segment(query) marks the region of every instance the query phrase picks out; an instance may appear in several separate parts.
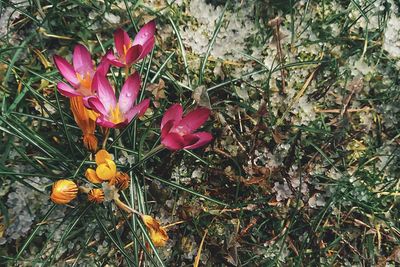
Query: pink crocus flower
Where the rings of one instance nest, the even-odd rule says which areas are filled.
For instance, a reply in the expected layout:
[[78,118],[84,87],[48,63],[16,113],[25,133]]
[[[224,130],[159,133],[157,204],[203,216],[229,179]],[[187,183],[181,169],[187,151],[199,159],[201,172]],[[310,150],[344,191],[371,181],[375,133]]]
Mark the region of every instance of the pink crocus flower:
[[135,37],[132,43],[127,33],[121,28],[117,29],[114,33],[114,37],[115,47],[117,51],[117,55],[110,53],[107,54],[107,58],[109,59],[110,63],[118,67],[128,67],[140,60],[144,58],[153,49],[155,41],[155,21],[150,21],[142,27]]
[[100,115],[95,122],[103,127],[112,128],[119,128],[125,126],[136,116],[142,116],[149,106],[150,100],[146,99],[137,105],[134,104],[140,90],[141,82],[139,74],[136,72],[127,78],[120,92],[118,102],[117,101],[115,93],[109,82],[105,76],[98,73],[95,74],[92,87],[96,90],[98,96],[92,96],[87,99],[88,105]]
[[173,104],[165,113],[161,122],[161,143],[167,148],[171,150],[188,149],[194,149],[202,146],[208,143],[212,140],[212,135],[207,132],[200,132],[192,133],[196,130],[207,120],[210,114],[210,110],[206,108],[198,108],[190,112],[182,118],[183,112],[183,107],[179,104]]
[[[57,55],[54,56],[54,61],[57,68],[63,77],[68,81],[70,85],[61,81],[57,85],[59,92],[63,95],[67,97],[81,96],[84,97],[90,96],[96,94],[92,89],[92,82],[94,75],[96,71],[92,61],[91,56],[89,52],[86,47],[80,44],[77,44],[74,49],[73,56],[73,65],[63,58]],[[110,65],[106,57],[103,57],[98,67],[97,72],[98,72],[105,76],[108,71]]]

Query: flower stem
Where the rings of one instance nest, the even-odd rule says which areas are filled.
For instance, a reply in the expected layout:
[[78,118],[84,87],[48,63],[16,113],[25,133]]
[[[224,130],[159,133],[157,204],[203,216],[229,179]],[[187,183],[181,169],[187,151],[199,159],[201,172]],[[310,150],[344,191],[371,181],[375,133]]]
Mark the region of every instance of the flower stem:
[[87,187],[83,186],[79,186],[79,188],[80,192],[85,193],[86,193],[86,194],[90,192],[91,189]]
[[109,136],[110,132],[110,128],[106,128],[103,136],[104,137],[102,145],[103,150],[104,149],[106,149],[106,146],[107,140]]
[[127,66],[124,68],[125,74],[125,79],[127,79],[129,75],[129,66]]
[[143,215],[139,212],[130,207],[119,199],[120,198],[116,197],[114,199],[116,205],[123,210],[129,213],[133,213],[139,216],[141,216]]

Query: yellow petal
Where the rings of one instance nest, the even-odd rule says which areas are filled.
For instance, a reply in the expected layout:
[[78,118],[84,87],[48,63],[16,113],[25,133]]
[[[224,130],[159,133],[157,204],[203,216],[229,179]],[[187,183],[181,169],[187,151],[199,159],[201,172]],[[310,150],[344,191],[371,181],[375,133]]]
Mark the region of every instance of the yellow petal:
[[161,227],[158,221],[152,217],[148,215],[142,215],[142,219],[147,228],[149,232],[149,235],[154,245],[158,247],[165,246],[169,238],[166,231],[164,227]]
[[95,158],[96,164],[99,165],[105,163],[106,163],[106,159],[112,160],[112,157],[111,156],[106,150],[102,149],[103,150],[100,150],[96,153]]
[[99,117],[99,114],[92,110],[88,110],[88,114],[89,118],[93,120],[94,121],[96,121],[97,117]]
[[99,178],[103,180],[109,180],[115,177],[116,173],[116,166],[113,160],[105,159],[106,163],[103,163],[99,165],[96,169],[96,173]]
[[104,181],[100,179],[97,175],[95,170],[90,168],[88,168],[85,173],[85,176],[90,182],[95,183],[101,183]]

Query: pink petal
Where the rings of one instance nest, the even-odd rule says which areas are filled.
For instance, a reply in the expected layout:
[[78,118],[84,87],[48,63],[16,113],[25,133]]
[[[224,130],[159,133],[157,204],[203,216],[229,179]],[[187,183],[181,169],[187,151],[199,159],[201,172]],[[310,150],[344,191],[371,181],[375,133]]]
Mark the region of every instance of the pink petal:
[[161,139],[165,138],[165,136],[167,136],[171,130],[174,124],[174,120],[169,120],[171,121],[166,122],[163,127],[161,131]]
[[96,73],[93,79],[92,83],[92,87],[97,93],[98,97],[100,101],[103,105],[107,113],[116,106],[116,97],[114,92],[107,78],[99,73]]
[[155,42],[155,38],[153,37],[152,37],[144,44],[143,44],[141,53],[137,60],[143,59],[143,58],[149,54],[154,47]]
[[79,83],[79,81],[77,77],[76,78],[76,73],[73,67],[63,58],[57,55],[54,56],[54,61],[57,68],[61,74],[69,83],[75,87],[78,87]]
[[132,64],[138,60],[140,55],[141,55],[142,47],[139,45],[133,45],[128,51],[126,57],[126,63],[127,65],[131,65]]
[[168,121],[172,120],[177,122],[181,120],[182,119],[183,109],[181,105],[179,104],[174,104],[165,112],[161,122],[161,130]]
[[118,126],[118,125],[107,120],[104,116],[101,116],[97,118],[96,123],[101,126],[108,128],[117,128]]
[[115,66],[118,67],[125,67],[126,65],[126,64],[122,62],[113,55],[111,56],[107,56],[107,58],[109,62],[110,63]]
[[143,46],[148,40],[152,38],[154,39],[155,30],[156,26],[155,21],[153,20],[144,25],[139,31],[135,37],[132,45],[136,45],[138,44]]
[[150,99],[145,99],[137,105],[130,109],[125,115],[125,116],[128,121],[128,124],[135,116],[139,117],[143,116],[149,106],[150,102]]
[[123,86],[120,93],[118,103],[121,112],[124,113],[131,109],[137,97],[138,93],[140,89],[141,81],[138,72],[135,72],[134,74],[128,77]]
[[104,106],[98,98],[99,97],[93,96],[89,96],[91,97],[84,98],[84,103],[86,107],[86,102],[90,109],[92,109],[98,113],[104,116],[108,116],[108,112],[105,108]]
[[70,86],[65,83],[59,82],[57,85],[58,90],[60,94],[67,97],[80,96],[80,94],[74,89]]
[[110,50],[105,54],[107,55],[103,56],[97,68],[96,72],[99,72],[100,74],[101,75],[106,76],[108,71],[109,71],[110,65],[110,61],[108,59],[108,55],[112,55],[113,52]]
[[81,98],[83,99],[83,103],[85,107],[89,109],[93,109],[90,105],[88,100],[91,98],[96,98],[98,97],[91,95],[93,96],[88,96]]
[[183,118],[180,122],[178,126],[181,126],[186,127],[192,132],[200,127],[208,118],[210,114],[210,110],[206,108],[198,108],[190,112],[185,116]]
[[178,150],[183,148],[184,146],[184,141],[183,137],[176,133],[170,133],[162,139],[161,143],[168,149],[173,150]]
[[79,73],[83,75],[86,75],[87,73],[92,74],[94,71],[93,65],[90,54],[86,47],[80,44],[77,44],[74,49],[73,56],[73,66],[75,70],[76,73]]
[[125,49],[129,49],[131,45],[130,39],[129,36],[123,29],[119,28],[114,33],[114,40],[116,49],[119,55],[120,56],[125,55],[124,50],[124,46],[125,44]]
[[186,135],[183,137],[185,141],[185,149],[193,149],[198,148],[205,145],[209,143],[213,138],[211,134],[207,132],[199,132],[197,133]]

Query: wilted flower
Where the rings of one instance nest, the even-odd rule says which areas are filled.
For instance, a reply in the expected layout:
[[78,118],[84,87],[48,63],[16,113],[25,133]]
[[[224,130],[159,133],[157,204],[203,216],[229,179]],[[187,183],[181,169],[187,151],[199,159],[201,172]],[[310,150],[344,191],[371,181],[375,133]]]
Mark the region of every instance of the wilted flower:
[[96,189],[91,189],[88,194],[88,199],[90,202],[99,203],[103,202],[105,197],[103,190],[98,188],[94,188]]
[[128,174],[123,172],[118,171],[115,177],[115,181],[114,183],[117,188],[121,190],[124,190],[128,188],[130,183],[130,178]]
[[[54,56],[54,61],[58,70],[64,78],[68,81],[70,85],[69,85],[60,81],[57,85],[59,92],[63,95],[67,97],[80,96],[85,97],[90,96],[96,94],[92,89],[92,82],[95,72],[96,72],[89,52],[86,47],[80,44],[77,44],[74,49],[73,56],[73,66],[69,63],[63,58],[57,55]],[[110,65],[105,55],[100,63],[98,67],[97,72],[104,76],[105,76],[108,71]]]
[[63,180],[59,180],[53,184],[51,195],[51,199],[54,203],[59,204],[66,204],[76,198],[78,192],[78,188],[76,184],[73,181],[65,179],[61,179]]
[[114,37],[115,47],[117,51],[117,56],[111,53],[107,53],[107,58],[110,62],[112,64],[118,67],[128,67],[140,60],[144,58],[153,49],[155,41],[154,32],[155,34],[155,22],[151,21],[143,26],[137,34],[132,43],[127,33],[122,29],[117,29],[114,33]]
[[136,115],[140,116],[144,114],[149,105],[150,100],[146,99],[137,105],[133,105],[138,95],[140,88],[141,82],[139,74],[136,72],[128,78],[125,82],[120,93],[118,101],[117,103],[116,96],[108,80],[102,75],[96,74],[93,80],[93,86],[97,91],[97,97],[92,97],[88,98],[88,103],[91,108],[100,114],[96,121],[101,126],[109,128],[116,128],[126,126]]
[[212,135],[207,132],[202,132],[192,133],[196,130],[206,121],[210,114],[210,110],[206,108],[198,108],[190,112],[184,117],[182,119],[183,109],[180,104],[173,104],[165,113],[162,119],[161,126],[161,143],[167,148],[171,150],[188,149],[194,149],[202,146],[208,143],[212,140]]
[[158,247],[165,246],[169,238],[165,229],[165,228],[160,226],[159,222],[152,217],[148,215],[142,215],[141,217],[149,232],[149,235],[154,245]]
[[93,152],[97,151],[97,139],[94,134],[96,126],[95,121],[97,117],[97,114],[91,110],[87,109],[84,105],[83,100],[81,96],[70,97],[70,107],[73,114],[75,120],[77,124],[83,133],[83,142],[85,147],[89,150]]

